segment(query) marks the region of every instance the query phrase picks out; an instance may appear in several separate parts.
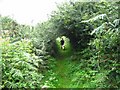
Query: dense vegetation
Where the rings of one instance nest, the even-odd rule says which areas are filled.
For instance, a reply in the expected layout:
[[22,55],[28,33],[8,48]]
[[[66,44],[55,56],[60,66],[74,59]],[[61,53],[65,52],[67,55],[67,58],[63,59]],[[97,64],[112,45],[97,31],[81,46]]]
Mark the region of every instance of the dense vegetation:
[[[1,88],[24,88],[22,87],[29,88],[120,88],[120,59],[119,61],[120,53],[120,26],[119,11],[118,2],[88,2],[70,1],[59,5],[57,10],[52,12],[50,17],[47,22],[39,23],[35,26],[23,25],[18,24],[15,20],[6,16],[0,16],[0,48],[2,52],[2,61],[0,57],[0,63],[2,67],[2,83]],[[60,38],[64,36],[65,44],[65,51],[61,49]]]

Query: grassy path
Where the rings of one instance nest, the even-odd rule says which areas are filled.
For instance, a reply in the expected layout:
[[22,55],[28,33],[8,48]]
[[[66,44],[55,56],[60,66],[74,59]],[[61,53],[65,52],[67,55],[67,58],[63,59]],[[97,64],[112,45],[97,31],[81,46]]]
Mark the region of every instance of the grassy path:
[[[72,74],[71,72],[76,63],[69,58],[65,58],[63,59],[55,59],[55,62],[53,67],[47,72],[46,72],[45,76],[43,80],[44,85],[50,86],[52,88],[71,88],[74,86],[72,84],[74,83],[71,82],[74,77],[72,76],[73,72]],[[51,63],[53,64],[52,61]],[[47,84],[46,82],[47,80]],[[50,80],[51,79],[53,80]]]
[[58,83],[57,87],[62,88],[68,88],[69,85],[70,87],[71,80],[70,73],[71,69],[71,65],[73,65],[73,64],[70,58],[65,58],[69,56],[70,56],[71,52],[72,47],[71,49],[71,47],[69,38],[68,38],[64,36],[61,37],[64,39],[65,50],[62,50],[61,47],[61,43],[60,45],[61,38],[59,37],[56,39],[56,43],[58,48],[58,52],[59,54],[57,55],[61,55],[59,57],[61,58],[56,59],[56,64],[54,68],[53,67],[53,72],[56,73],[56,76],[58,80],[58,81],[57,85]]
[[53,71],[57,74],[58,82],[58,88],[70,88],[70,87],[72,83],[71,84],[72,78],[70,74],[70,70],[71,72],[72,67],[74,64],[75,63],[68,58],[65,59],[58,59],[56,65],[56,67]]
[[59,84],[58,83],[58,87],[65,88],[67,88],[69,85],[71,81],[69,75],[68,75],[70,68],[69,68],[67,59],[63,59],[65,60],[59,60],[57,61],[55,71],[57,75]]

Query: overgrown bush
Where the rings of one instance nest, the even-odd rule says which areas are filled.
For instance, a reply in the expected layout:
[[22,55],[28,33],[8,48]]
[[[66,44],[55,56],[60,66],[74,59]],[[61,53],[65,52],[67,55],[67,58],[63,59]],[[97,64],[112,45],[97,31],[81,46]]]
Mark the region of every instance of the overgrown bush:
[[9,41],[4,41],[2,45],[2,87],[5,88],[40,88],[42,84],[41,81],[43,77],[42,73],[40,73],[40,71],[44,70],[39,67],[43,66],[41,64],[42,61],[43,63],[43,60],[38,58],[33,52],[33,47],[31,42],[23,40],[24,41],[20,41],[13,43],[9,43]]
[[[79,60],[80,64],[80,68],[90,71],[96,70],[95,71],[95,76],[93,76],[93,81],[91,76],[90,81],[87,81],[91,83],[89,83],[81,84],[81,82],[76,82],[80,84],[77,84],[82,86],[79,87],[84,87],[85,84],[85,87],[96,87],[113,88],[119,88],[120,86],[119,87],[120,81],[119,83],[120,77],[119,67],[120,65],[119,58],[118,58],[120,55],[120,46],[119,48],[120,40],[119,42],[120,33],[119,28],[120,30],[119,23],[120,25],[120,20],[118,17],[118,8],[116,3],[111,3],[111,4],[107,2],[102,2],[100,3],[96,3],[94,8],[95,8],[98,10],[92,14],[95,15],[92,17],[88,16],[81,21],[83,23],[92,24],[92,25],[94,29],[89,32],[88,33],[94,37],[91,40],[90,38],[90,43],[86,43],[88,44],[88,47],[81,52],[80,51],[75,53],[75,54],[72,58],[72,59],[77,60]],[[106,8],[102,10],[98,7],[101,7]],[[83,75],[79,73],[79,71],[75,72],[78,73],[81,75]],[[101,76],[102,77],[105,79],[100,79]],[[75,81],[75,82],[80,80],[81,81],[80,79],[76,80]],[[112,4],[115,7],[111,7]],[[110,10],[112,12],[107,12]],[[89,76],[89,74],[87,74],[88,78]],[[85,80],[83,80],[83,83],[84,83]],[[112,80],[113,78],[113,82],[111,82]],[[114,16],[113,14],[114,12]],[[81,42],[80,44],[82,44]],[[86,75],[86,71],[85,74]],[[111,18],[112,17],[114,18]],[[99,81],[100,80],[100,83]]]
[[36,25],[31,35],[32,40],[33,44],[36,49],[36,54],[40,56],[43,55],[45,55],[49,53],[50,54],[54,53],[53,48],[54,50],[55,42],[55,41],[58,35],[56,34],[58,33],[57,30],[54,29],[53,24],[51,21],[46,21],[48,22],[39,23]]
[[16,26],[18,25],[17,22],[8,16],[2,17],[1,15],[0,20],[1,25],[2,23],[2,30],[15,30]]
[[[115,8],[116,3],[102,2],[89,2],[69,1],[71,2],[64,3],[60,5],[58,5],[58,9],[51,14],[51,16],[47,22],[41,23],[37,25],[33,33],[34,42],[35,46],[39,48],[41,47],[39,44],[40,42],[41,46],[43,42],[45,43],[45,47],[47,47],[46,49],[50,48],[49,49],[48,51],[51,51],[53,48],[54,50],[54,43],[56,38],[61,36],[65,36],[69,38],[73,47],[77,50],[80,49],[86,48],[89,41],[93,36],[89,35],[89,34],[93,29],[98,27],[105,22],[110,22],[116,19],[117,17],[117,5]],[[95,20],[91,19],[91,18],[96,17]],[[104,9],[102,10],[101,11],[101,6]],[[93,20],[94,21],[96,22],[94,24]],[[113,14],[114,12],[114,16],[113,18]],[[103,19],[104,17],[104,20],[100,20]],[[99,21],[97,20],[100,19]],[[108,18],[109,16],[109,20]],[[37,34],[36,32],[37,30]],[[111,7],[112,6],[114,7]],[[89,21],[86,21],[87,20]],[[87,22],[89,23],[86,23]]]
[[[110,87],[115,87],[113,88],[117,87],[118,89],[120,82],[119,83],[120,77],[120,68],[119,70],[120,63],[119,59],[120,55],[119,52],[120,54],[120,46],[119,48],[120,41],[118,40],[120,40],[119,36],[120,38],[120,33],[119,28],[115,28],[113,29],[108,27],[106,31],[106,29],[100,29],[102,30],[101,33],[97,33],[96,31],[97,35],[96,33],[96,39],[93,40],[93,42],[92,40],[90,44],[92,48],[91,51],[94,52],[93,57],[90,58],[90,59],[92,63],[95,62],[97,62],[93,64],[96,65],[97,65],[97,70],[98,68],[101,72],[101,69],[106,69],[109,73],[107,74],[109,79],[108,78],[109,86]],[[111,83],[110,83],[113,78],[114,81]]]
[[[88,14],[90,17],[93,16],[92,13],[93,12],[95,11],[96,13],[94,6],[95,3],[90,3],[92,2],[87,3],[83,2],[68,2],[70,3],[65,3],[61,5],[58,6],[58,10],[52,13],[51,18],[52,22],[54,23],[54,27],[56,27],[57,31],[62,35],[66,36],[66,37],[70,38],[71,44],[73,45],[74,49],[82,49],[86,47],[88,42],[89,41],[91,37],[88,33],[89,32],[93,29],[92,25],[90,23],[86,23],[80,22],[83,20],[88,18]],[[85,42],[83,41],[88,40]]]

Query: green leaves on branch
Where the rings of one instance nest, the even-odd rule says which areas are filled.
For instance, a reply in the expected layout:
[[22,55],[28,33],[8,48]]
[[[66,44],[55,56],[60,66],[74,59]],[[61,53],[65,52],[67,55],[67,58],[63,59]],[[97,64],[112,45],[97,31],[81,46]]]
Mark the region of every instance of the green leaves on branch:
[[22,40],[24,41],[20,41],[10,44],[9,41],[4,41],[2,45],[2,68],[3,66],[2,71],[2,87],[5,88],[34,88],[38,87],[40,88],[42,84],[41,81],[43,77],[43,75],[38,71],[43,71],[38,67],[41,67],[41,64],[38,63],[43,62],[37,57],[35,57],[34,53],[32,53],[33,50],[32,49],[33,47],[31,42],[29,41]]

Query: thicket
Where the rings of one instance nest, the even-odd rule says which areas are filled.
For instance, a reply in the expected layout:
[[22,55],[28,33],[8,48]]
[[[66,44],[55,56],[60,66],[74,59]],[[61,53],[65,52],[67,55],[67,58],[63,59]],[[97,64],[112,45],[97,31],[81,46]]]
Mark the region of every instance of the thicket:
[[[47,62],[43,61],[43,59],[36,55],[35,50],[35,49],[32,42],[30,38],[30,32],[34,29],[32,26],[16,24],[16,27],[13,26],[13,23],[11,23],[16,21],[9,17],[4,16],[6,17],[1,16],[0,18],[1,22],[0,22],[2,25],[1,24],[0,35],[0,50],[1,56],[2,58],[0,60],[2,69],[0,72],[2,82],[1,80],[0,82],[2,83],[0,86],[2,88],[39,88],[43,86],[43,82],[41,82],[44,76],[43,77],[43,73],[47,67],[48,69]],[[14,29],[12,28],[14,27]]]
[[[11,88],[22,87],[38,88],[46,84],[52,87],[57,87],[56,83],[59,84],[59,82],[48,80],[48,82],[44,82],[42,80],[44,77],[44,72],[49,73],[47,77],[49,80],[52,76],[58,78],[56,74],[52,72],[51,68],[55,68],[55,59],[51,56],[55,56],[57,52],[56,43],[56,38],[63,36],[65,36],[70,39],[70,42],[73,49],[73,55],[69,59],[77,62],[77,64],[73,65],[69,72],[70,77],[74,76],[72,82],[71,87],[88,88],[120,88],[120,59],[119,61],[120,53],[120,24],[118,2],[87,2],[71,1],[58,5],[58,10],[52,12],[51,16],[48,21],[42,23],[38,23],[35,27],[24,25],[20,25],[11,19],[5,17],[1,19],[2,25],[2,29],[8,29],[12,34],[9,34],[10,38],[10,42],[5,40],[2,45],[2,64],[3,70],[2,83],[3,83],[2,87],[13,87]],[[4,36],[6,35],[4,33],[3,38],[8,38]],[[17,25],[14,27],[13,22]],[[1,30],[2,33],[5,30]]]
[[[81,66],[77,68],[81,68],[87,70],[88,74],[84,74],[91,78],[90,83],[86,85],[86,83],[81,85],[83,85],[83,87],[100,87],[109,88],[111,87],[118,88],[120,83],[120,72],[119,66],[120,68],[120,62],[119,58],[120,54],[120,29],[119,24],[120,26],[120,20],[118,16],[119,12],[118,4],[116,3],[110,3],[106,2],[96,3],[92,2],[92,3],[71,2],[67,4],[62,5],[64,6],[62,7],[57,7],[59,8],[58,12],[55,12],[52,19],[56,26],[59,32],[62,33],[70,38],[71,42],[74,46],[73,47],[78,50],[73,57],[74,60],[78,60],[80,65]],[[81,77],[80,79],[76,78],[78,79],[74,82],[81,84],[79,81],[81,81]],[[82,81],[84,82],[86,79]]]

